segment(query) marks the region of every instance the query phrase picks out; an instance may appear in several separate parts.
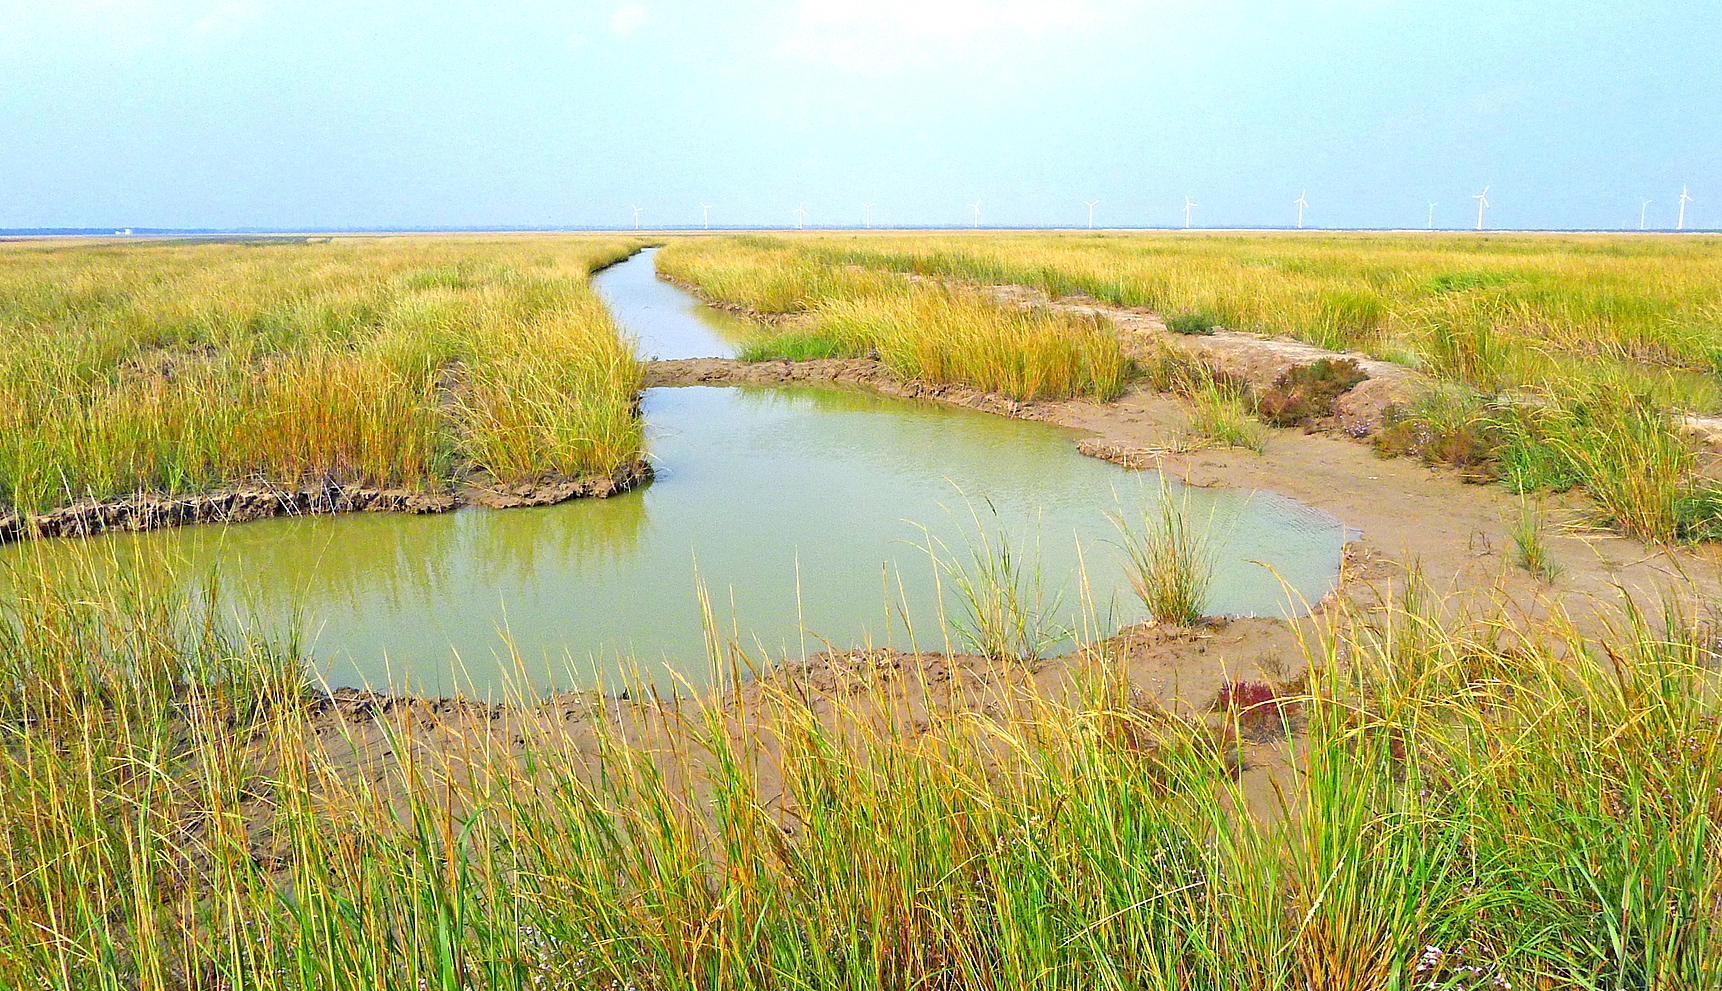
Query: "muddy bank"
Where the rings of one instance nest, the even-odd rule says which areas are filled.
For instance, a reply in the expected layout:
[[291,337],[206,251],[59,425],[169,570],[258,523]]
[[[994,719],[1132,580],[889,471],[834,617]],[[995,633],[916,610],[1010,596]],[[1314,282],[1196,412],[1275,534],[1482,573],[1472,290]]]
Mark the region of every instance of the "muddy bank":
[[[1118,329],[1126,356],[1147,364],[1169,350],[1200,362],[1219,375],[1245,386],[1253,395],[1266,396],[1283,386],[1286,375],[1322,361],[1354,364],[1364,380],[1336,398],[1332,414],[1320,426],[1360,440],[1381,429],[1390,408],[1414,402],[1436,386],[1431,379],[1407,367],[1371,358],[1362,352],[1330,350],[1289,338],[1235,331],[1217,327],[1209,334],[1191,335],[1171,333],[1160,315],[1148,309],[1113,306],[1082,296],[1055,299],[1027,286],[1004,284],[962,284],[979,291],[999,304],[1104,319]],[[908,281],[955,285],[949,281],[908,274]]]
[[[408,766],[464,783],[481,779],[491,767],[522,768],[539,760],[576,773],[596,773],[617,741],[653,756],[667,778],[699,783],[709,757],[701,741],[712,730],[711,711],[732,738],[761,741],[753,768],[763,806],[782,809],[786,795],[775,734],[793,726],[779,715],[803,711],[840,740],[893,739],[910,747],[954,716],[996,720],[1031,719],[1038,704],[1080,706],[1103,675],[1124,692],[1113,701],[1152,720],[1175,718],[1225,739],[1237,713],[1229,703],[1240,687],[1272,697],[1291,697],[1305,690],[1306,664],[1294,626],[1274,619],[1211,620],[1195,627],[1137,626],[1070,656],[1025,662],[973,655],[881,650],[839,651],[786,660],[704,702],[590,692],[557,694],[525,705],[452,698],[409,698],[346,688],[309,699],[304,741],[336,777],[394,799],[404,797]],[[1272,776],[1284,776],[1286,737],[1282,732],[1230,740],[1246,792],[1271,802]],[[268,848],[269,806],[258,799],[247,812],[255,844]],[[253,766],[268,768],[277,758],[271,740],[252,742]],[[259,860],[285,858],[288,850],[258,849]]]
[[636,487],[653,477],[650,463],[642,459],[624,466],[608,476],[552,477],[507,486],[471,481],[453,490],[436,492],[334,485],[298,488],[256,486],[181,497],[141,494],[122,500],[81,502],[40,515],[0,514],[0,544],[36,538],[89,536],[114,531],[142,531],[202,523],[238,523],[279,517],[360,512],[442,513],[468,505],[502,508],[549,505],[581,497],[604,498]]
[[866,358],[841,358],[794,361],[784,359],[755,362],[724,358],[696,358],[644,362],[643,387],[722,386],[824,386],[861,387],[890,397],[933,400],[1019,419],[1050,420],[1059,404],[1046,402],[1020,402],[999,394],[985,392],[960,385],[901,378],[883,362]]

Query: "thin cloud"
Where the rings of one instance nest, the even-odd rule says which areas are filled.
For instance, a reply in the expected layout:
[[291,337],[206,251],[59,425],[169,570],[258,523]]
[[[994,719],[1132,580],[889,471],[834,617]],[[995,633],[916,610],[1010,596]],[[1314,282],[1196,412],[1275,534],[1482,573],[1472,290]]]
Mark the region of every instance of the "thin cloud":
[[779,47],[788,54],[855,71],[892,71],[909,62],[1017,54],[1051,37],[1091,28],[1103,21],[1106,11],[1092,0],[873,0],[801,0]]
[[630,37],[649,20],[648,12],[640,3],[625,2],[618,5],[613,12],[610,20],[612,32],[621,37]]

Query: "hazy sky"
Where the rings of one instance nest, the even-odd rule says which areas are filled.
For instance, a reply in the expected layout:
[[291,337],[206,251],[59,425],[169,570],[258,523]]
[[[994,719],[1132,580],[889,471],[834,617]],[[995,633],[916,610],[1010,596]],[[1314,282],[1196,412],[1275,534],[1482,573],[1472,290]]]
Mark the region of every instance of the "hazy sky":
[[1184,196],[1195,199],[1197,226],[1291,224],[1294,199],[1306,188],[1311,226],[1423,226],[1432,199],[1438,226],[1473,226],[1476,193],[1490,185],[1490,227],[1635,227],[1645,198],[1650,226],[1673,226],[1681,184],[1692,186],[1687,227],[1722,227],[1722,2],[1347,0],[1302,3],[1211,0],[867,0],[516,2],[192,0],[0,0],[0,227],[212,227],[631,226],[634,204],[648,226],[698,224],[703,200],[715,224],[790,224],[804,202],[808,224],[857,224],[868,201],[876,224],[969,224],[978,198],[983,225],[1083,224],[1092,198],[1098,226],[1181,225]]

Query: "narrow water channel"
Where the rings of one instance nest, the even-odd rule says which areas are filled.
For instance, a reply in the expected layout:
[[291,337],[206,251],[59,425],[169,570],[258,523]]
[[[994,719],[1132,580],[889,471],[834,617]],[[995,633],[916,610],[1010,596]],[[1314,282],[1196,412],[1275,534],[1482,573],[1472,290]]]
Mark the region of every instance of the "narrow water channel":
[[[677,677],[697,686],[708,679],[707,634],[713,625],[763,661],[837,645],[962,646],[948,620],[961,614],[949,577],[935,578],[935,554],[965,561],[981,533],[1037,560],[1047,625],[1092,635],[1144,617],[1124,578],[1109,511],[1136,516],[1161,496],[1160,477],[1080,456],[1072,433],[1045,425],[857,392],[796,389],[682,388],[648,390],[642,401],[657,478],[650,486],[617,497],[506,511],[467,509],[439,516],[359,515],[289,519],[46,542],[0,550],[0,562],[91,555],[104,567],[135,570],[143,559],[171,562],[174,580],[198,588],[213,570],[221,576],[226,610],[278,633],[294,624],[329,684],[388,686],[426,693],[497,693],[524,680],[540,688],[624,684],[635,672],[667,689]],[[1216,571],[1212,612],[1233,615],[1294,615],[1332,589],[1344,533],[1333,517],[1270,493],[1173,489],[1209,530]],[[649,254],[600,273],[599,289],[645,353],[679,357],[721,354],[737,330],[653,276]]]
[[623,329],[636,340],[636,350],[642,359],[677,359],[707,357],[734,357],[736,343],[744,339],[749,329],[747,320],[705,305],[694,296],[658,278],[655,269],[656,248],[648,248],[625,261],[602,270],[593,277],[593,284]]

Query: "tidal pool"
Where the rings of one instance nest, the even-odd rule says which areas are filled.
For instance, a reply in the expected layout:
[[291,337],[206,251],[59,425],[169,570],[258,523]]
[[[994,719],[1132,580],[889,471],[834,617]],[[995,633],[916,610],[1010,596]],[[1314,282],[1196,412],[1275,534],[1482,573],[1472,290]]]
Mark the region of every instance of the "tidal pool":
[[[973,541],[1008,535],[1015,553],[1038,559],[1047,626],[1093,635],[1145,618],[1124,577],[1109,511],[1136,517],[1161,496],[1159,474],[1129,471],[1077,454],[1072,433],[1040,424],[858,392],[700,388],[648,389],[643,401],[658,478],[646,488],[605,500],[582,499],[551,507],[497,511],[474,508],[433,516],[369,514],[286,519],[14,546],[0,557],[92,555],[107,567],[137,568],[141,557],[166,561],[191,591],[219,572],[225,612],[279,634],[294,624],[329,684],[498,694],[523,680],[537,687],[623,686],[635,673],[668,690],[681,678],[697,687],[711,677],[699,589],[708,595],[711,625],[759,662],[836,646],[963,647],[951,621],[962,615],[949,575],[936,580],[933,554],[968,563]],[[1172,489],[1210,533],[1216,572],[1211,612],[1230,615],[1292,615],[1333,588],[1344,532],[1333,517],[1277,495],[1230,490]]]
[[[836,645],[963,650],[963,608],[951,567],[973,567],[975,547],[1007,541],[1037,594],[1049,654],[1146,618],[1123,572],[1113,512],[1137,522],[1163,498],[1174,498],[1206,532],[1215,572],[1210,613],[1232,615],[1298,615],[1335,586],[1345,532],[1335,518],[1275,494],[1187,488],[1078,454],[1072,432],[947,406],[837,390],[701,388],[648,389],[642,402],[655,481],[614,498],[502,511],[471,508],[436,516],[373,514],[285,519],[0,547],[0,567],[89,567],[139,574],[201,596],[215,575],[223,613],[275,637],[295,635],[328,685],[501,696],[515,688],[624,688],[642,680],[666,691],[710,682],[714,656],[761,665]],[[748,327],[655,277],[652,250],[597,274],[595,285],[644,358],[728,357]]]

